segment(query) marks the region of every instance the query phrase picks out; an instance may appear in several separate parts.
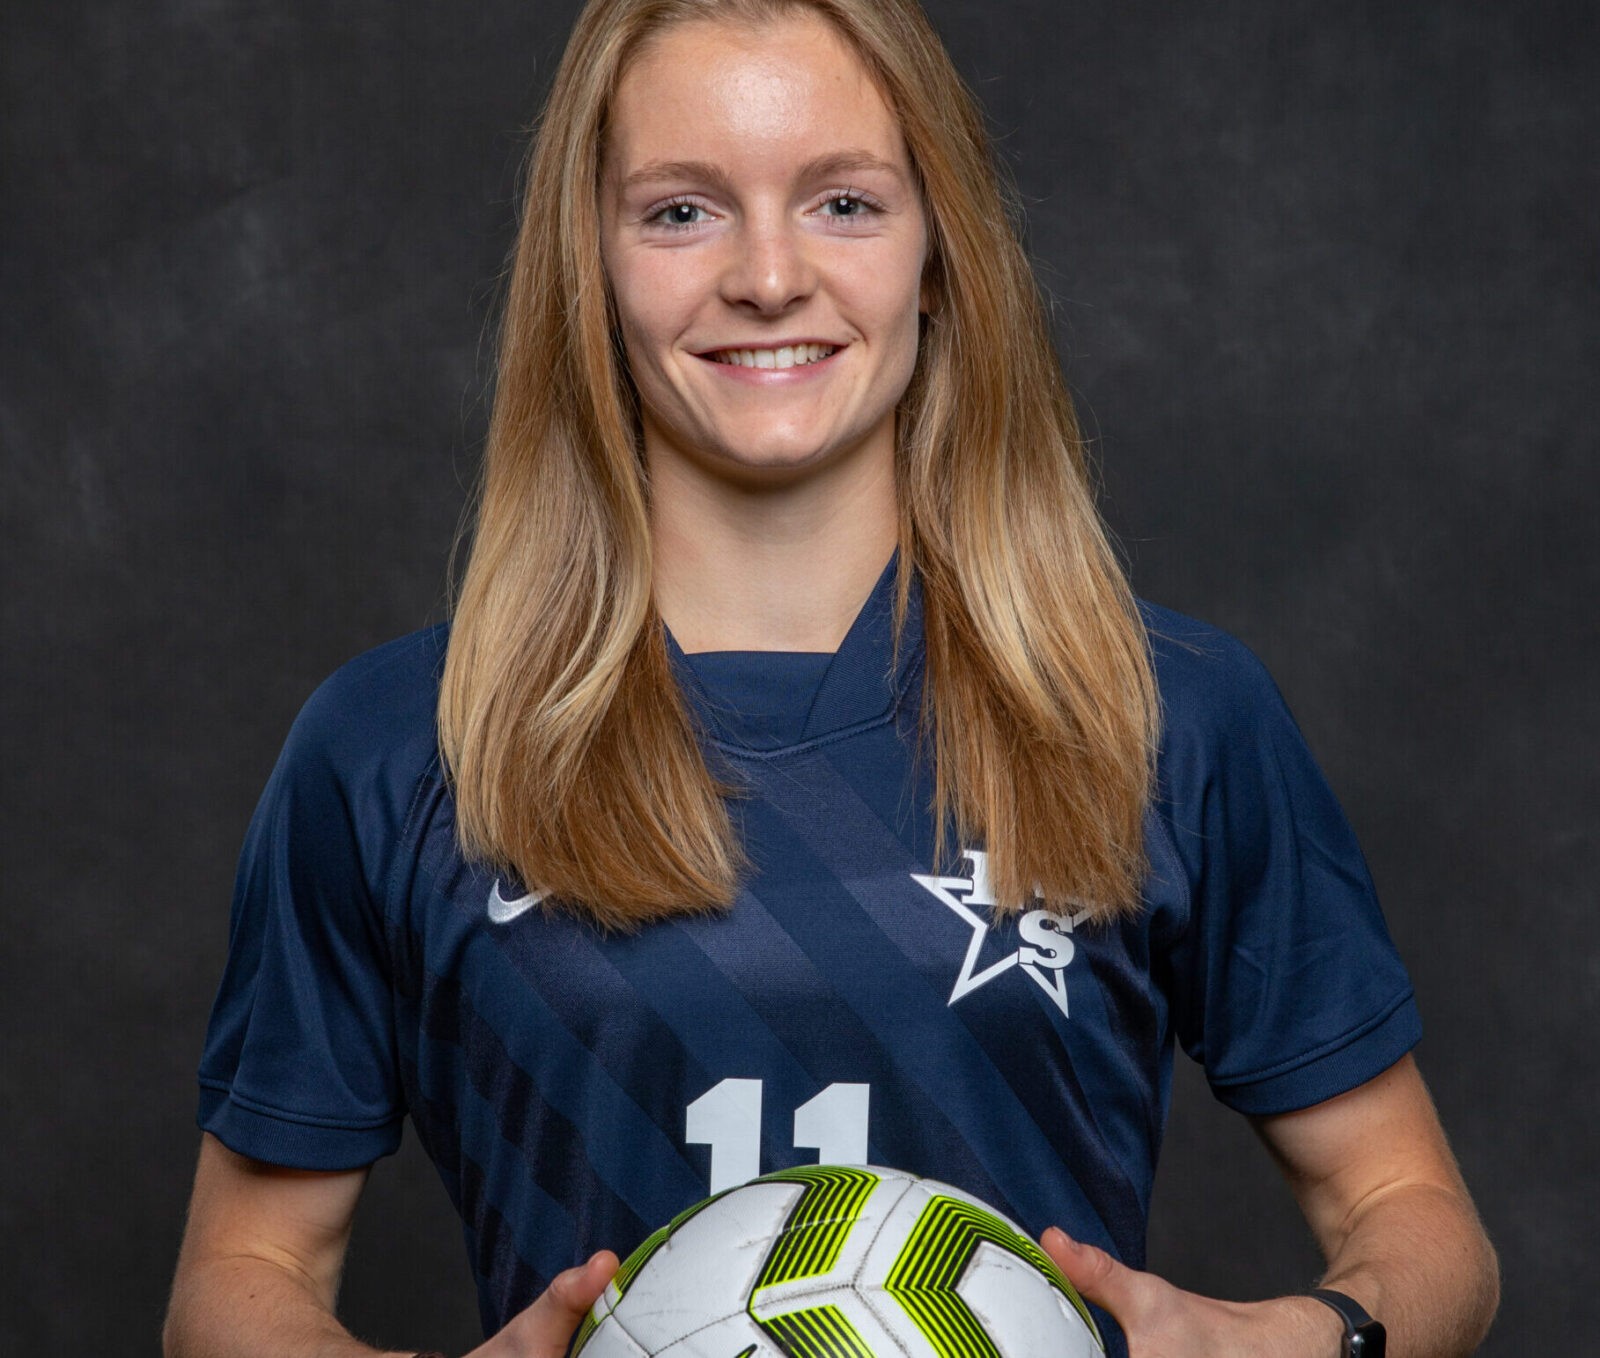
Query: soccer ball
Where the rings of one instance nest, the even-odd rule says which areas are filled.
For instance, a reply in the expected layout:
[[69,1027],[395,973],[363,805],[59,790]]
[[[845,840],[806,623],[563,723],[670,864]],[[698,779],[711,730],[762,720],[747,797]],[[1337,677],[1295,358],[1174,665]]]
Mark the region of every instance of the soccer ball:
[[805,1166],[765,1176],[702,1201],[648,1238],[624,1263],[577,1333],[571,1358],[863,1358],[1102,1358],[1104,1347],[1083,1301],[1046,1255],[1015,1225],[960,1189],[895,1170],[872,1167]]

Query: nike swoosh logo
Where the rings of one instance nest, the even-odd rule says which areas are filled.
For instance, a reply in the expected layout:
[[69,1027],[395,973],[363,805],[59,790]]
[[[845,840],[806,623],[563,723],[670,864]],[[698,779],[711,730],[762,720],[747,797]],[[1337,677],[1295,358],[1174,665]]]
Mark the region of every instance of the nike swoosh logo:
[[542,900],[547,893],[540,891],[531,892],[514,899],[506,899],[501,893],[498,878],[492,885],[488,898],[487,911],[489,920],[498,926],[510,923]]

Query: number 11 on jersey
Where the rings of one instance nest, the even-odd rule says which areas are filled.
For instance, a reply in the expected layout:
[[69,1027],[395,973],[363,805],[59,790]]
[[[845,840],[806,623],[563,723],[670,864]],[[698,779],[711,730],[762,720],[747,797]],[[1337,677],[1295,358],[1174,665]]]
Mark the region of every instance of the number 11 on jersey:
[[[716,1193],[759,1176],[763,1080],[733,1078],[725,1079],[686,1107],[686,1143],[711,1147],[710,1193]],[[822,1164],[863,1164],[867,1162],[870,1086],[864,1083],[833,1083],[794,1111],[793,1144],[796,1149],[815,1149]]]

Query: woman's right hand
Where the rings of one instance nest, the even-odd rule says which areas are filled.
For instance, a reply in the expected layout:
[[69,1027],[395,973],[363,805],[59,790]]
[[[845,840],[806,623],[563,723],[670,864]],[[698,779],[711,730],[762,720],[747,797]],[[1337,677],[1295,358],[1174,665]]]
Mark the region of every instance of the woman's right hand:
[[605,1249],[592,1256],[586,1263],[557,1274],[545,1292],[494,1336],[469,1354],[465,1358],[563,1358],[574,1334],[619,1267],[618,1257]]

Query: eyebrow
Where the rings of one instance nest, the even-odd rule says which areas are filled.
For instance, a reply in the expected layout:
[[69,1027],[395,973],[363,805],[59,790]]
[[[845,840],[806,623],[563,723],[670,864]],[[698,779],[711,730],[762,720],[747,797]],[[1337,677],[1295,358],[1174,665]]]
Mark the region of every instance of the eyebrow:
[[[726,173],[708,161],[651,161],[631,172],[620,181],[619,189],[625,191],[643,185],[685,180],[700,181],[724,190],[730,185]],[[806,162],[798,174],[802,180],[811,180],[851,172],[884,172],[904,183],[906,176],[900,167],[865,150],[851,149],[827,154]]]

